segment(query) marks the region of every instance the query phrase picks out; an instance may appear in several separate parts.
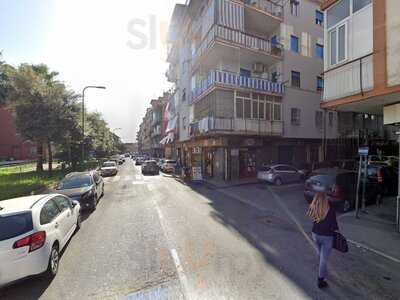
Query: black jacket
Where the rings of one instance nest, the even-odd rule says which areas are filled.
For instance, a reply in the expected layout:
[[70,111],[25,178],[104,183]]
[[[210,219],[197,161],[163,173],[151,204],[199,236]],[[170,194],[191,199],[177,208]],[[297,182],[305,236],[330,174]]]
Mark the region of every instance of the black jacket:
[[330,207],[325,219],[318,223],[316,222],[315,221],[312,230],[313,233],[318,235],[327,236],[333,236],[334,232],[339,230],[336,217],[336,213],[334,209]]

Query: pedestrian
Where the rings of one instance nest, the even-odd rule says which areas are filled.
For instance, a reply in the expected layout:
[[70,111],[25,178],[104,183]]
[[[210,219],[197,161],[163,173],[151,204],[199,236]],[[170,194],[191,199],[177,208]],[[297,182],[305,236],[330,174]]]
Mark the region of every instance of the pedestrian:
[[325,191],[318,191],[309,207],[308,215],[313,221],[312,235],[317,247],[319,255],[319,266],[318,281],[317,283],[319,288],[324,288],[328,286],[326,281],[327,271],[327,261],[332,250],[335,232],[339,230],[337,223],[336,214],[334,208],[330,206],[327,196]]

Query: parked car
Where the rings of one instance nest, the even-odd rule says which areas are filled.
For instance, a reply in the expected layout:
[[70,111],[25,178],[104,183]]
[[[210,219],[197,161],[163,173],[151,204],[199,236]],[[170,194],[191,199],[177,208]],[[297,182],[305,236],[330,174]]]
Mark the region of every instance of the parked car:
[[316,191],[320,188],[325,188],[331,205],[336,209],[342,211],[347,211],[355,207],[355,196],[357,181],[357,173],[354,171],[335,168],[324,168],[320,169],[314,170],[310,178],[305,183],[304,196],[308,203],[311,203],[315,195]]
[[[358,173],[354,171],[335,168],[327,168],[313,171],[312,176],[305,182],[304,196],[310,204],[314,196],[316,188],[323,186],[327,189],[328,198],[336,209],[343,211],[348,211],[356,208],[356,199],[357,181]],[[397,193],[397,176],[392,167],[385,166],[378,164],[373,165],[369,164],[367,168],[367,172],[366,191],[365,196],[367,205],[376,203],[378,195],[382,196]],[[362,187],[359,191],[360,197],[360,206],[361,204]]]
[[60,253],[63,249],[76,230],[80,228],[81,220],[79,202],[72,200],[64,195],[54,194],[49,195],[39,195],[0,201],[0,287],[11,284],[16,281],[30,276],[44,273],[50,278],[56,276],[59,267]]
[[79,201],[82,208],[94,210],[96,209],[99,200],[104,194],[104,182],[102,177],[95,171],[91,171],[89,172],[81,172],[71,173],[65,176],[65,177],[59,184],[57,188],[57,192],[65,195],[75,200]]
[[141,169],[142,167],[142,174],[145,175],[158,175],[159,173],[159,168],[156,161],[154,160],[148,160],[143,163]]
[[144,158],[142,157],[137,157],[135,163],[135,165],[142,165],[144,161]]
[[171,173],[175,172],[176,162],[175,160],[165,160],[164,163],[163,163],[161,168],[163,172],[167,173]]
[[106,176],[115,176],[118,172],[118,167],[115,161],[105,161],[100,169],[101,176],[105,177]]
[[305,179],[305,174],[301,171],[294,167],[289,165],[279,164],[274,165],[267,165],[263,167],[258,171],[257,176],[258,179],[276,185],[281,185],[285,183],[299,182]]

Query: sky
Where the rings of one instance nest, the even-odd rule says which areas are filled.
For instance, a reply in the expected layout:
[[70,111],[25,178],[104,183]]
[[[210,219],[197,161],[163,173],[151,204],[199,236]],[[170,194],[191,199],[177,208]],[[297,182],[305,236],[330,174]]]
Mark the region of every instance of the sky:
[[60,73],[59,78],[69,87],[79,94],[86,85],[105,85],[107,90],[88,90],[85,94],[85,104],[89,111],[96,111],[102,113],[110,128],[126,142],[135,142],[138,128],[151,99],[157,98],[172,85],[167,81],[165,75],[167,69],[165,36],[175,3],[184,3],[184,0],[147,0],[143,1],[131,0],[0,0],[0,50],[5,61],[16,66],[21,63],[45,63],[53,70]]

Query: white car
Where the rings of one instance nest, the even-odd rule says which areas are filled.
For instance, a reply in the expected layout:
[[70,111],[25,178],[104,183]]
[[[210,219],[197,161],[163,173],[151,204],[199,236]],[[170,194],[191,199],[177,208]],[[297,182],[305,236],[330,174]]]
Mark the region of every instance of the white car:
[[59,263],[60,253],[76,230],[80,228],[81,220],[79,202],[72,200],[64,195],[54,194],[49,195],[41,195],[31,196],[7,200],[0,202],[0,285],[1,287],[23,278],[30,276],[44,273],[51,278],[57,274]]
[[163,172],[175,172],[176,162],[175,160],[164,160],[166,161],[162,164],[161,168]]
[[108,176],[115,176],[118,172],[118,167],[115,161],[107,161],[106,163],[105,161],[100,169],[100,172],[103,177]]

